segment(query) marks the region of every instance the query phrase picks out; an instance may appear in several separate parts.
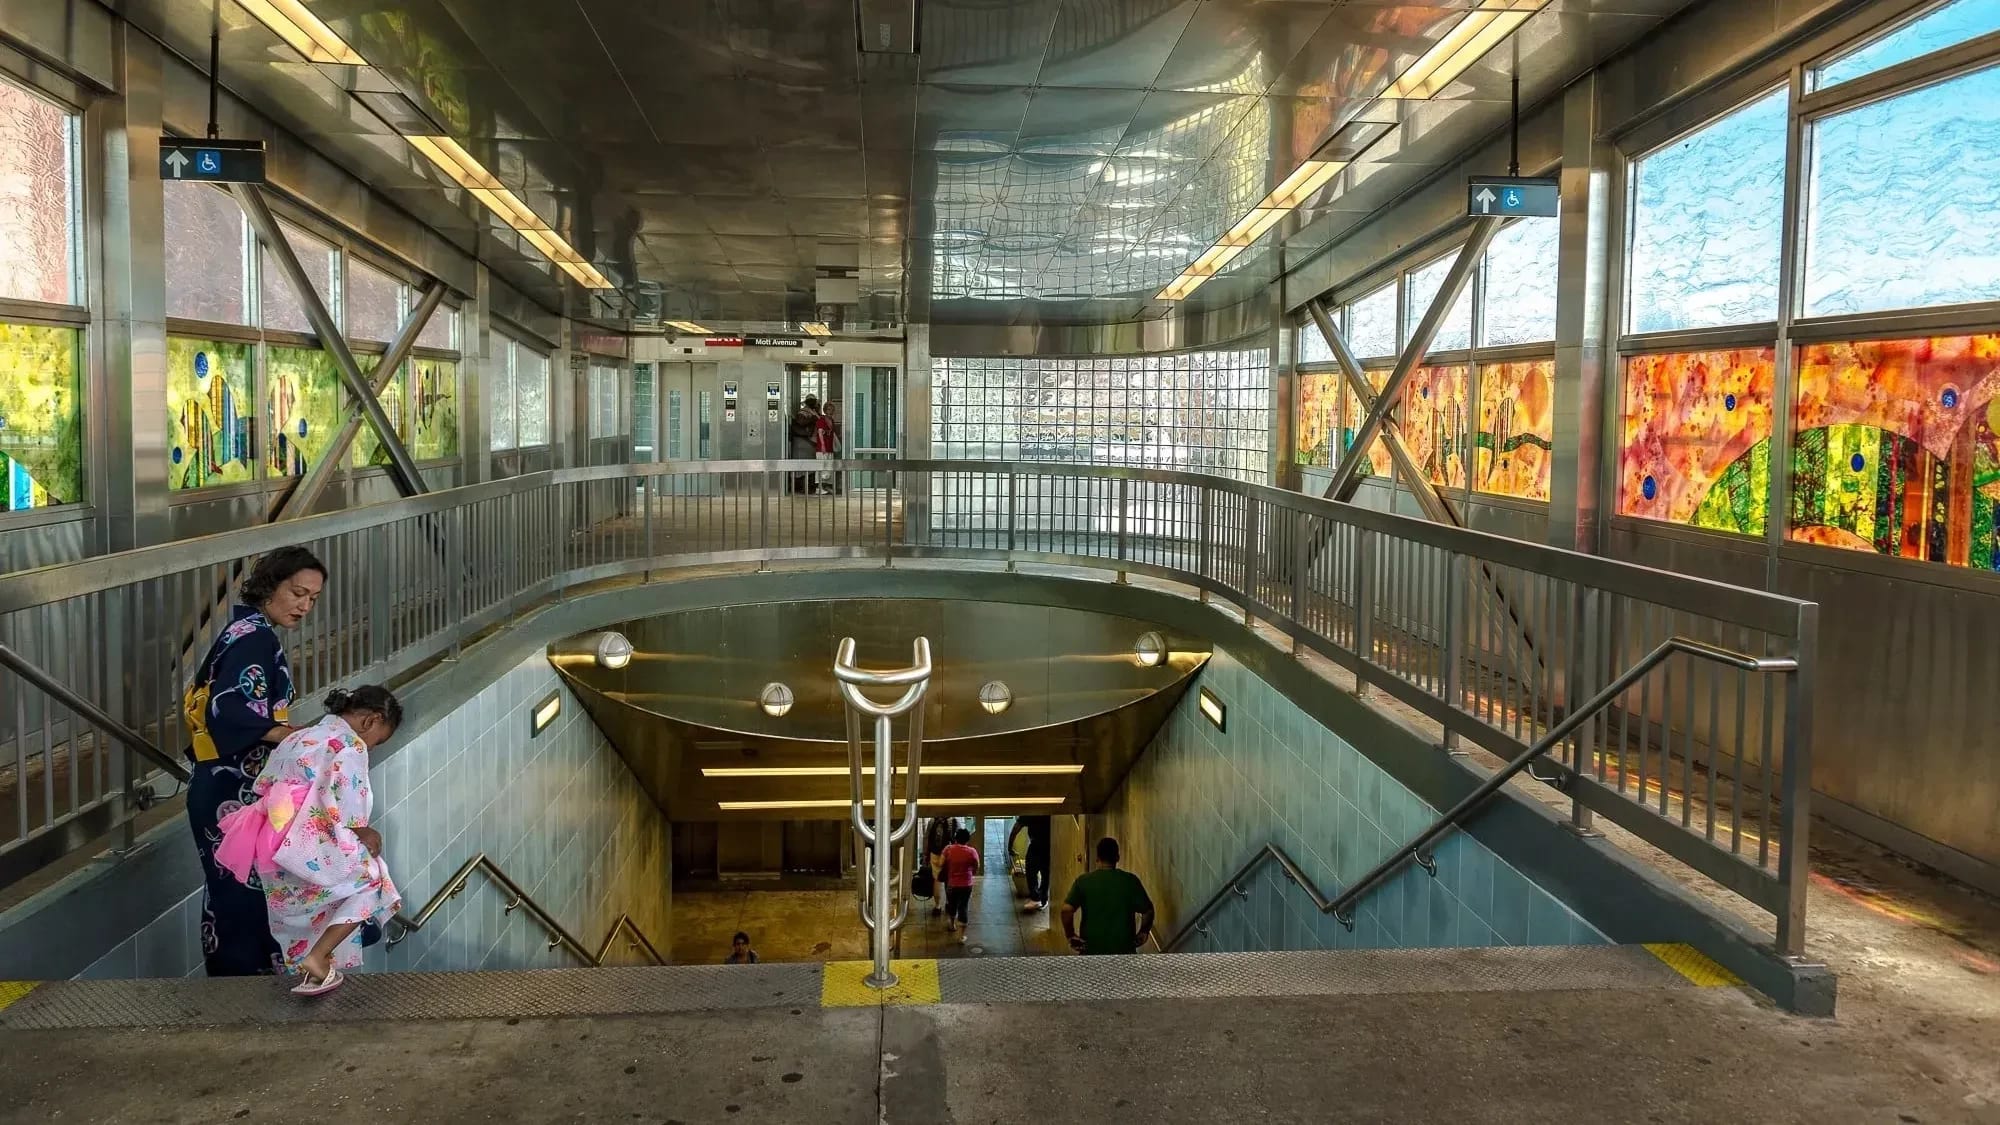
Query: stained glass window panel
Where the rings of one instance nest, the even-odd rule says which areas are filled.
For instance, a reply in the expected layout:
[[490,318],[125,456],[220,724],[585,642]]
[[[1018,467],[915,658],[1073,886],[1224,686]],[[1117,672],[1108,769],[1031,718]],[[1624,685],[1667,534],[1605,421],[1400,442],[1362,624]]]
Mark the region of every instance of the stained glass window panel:
[[1540,359],[1517,362],[1481,364],[1479,430],[1475,443],[1473,485],[1479,491],[1537,501],[1549,500],[1552,463],[1554,359]]
[[1321,372],[1302,372],[1297,377],[1295,444],[1295,463],[1306,466],[1330,466],[1335,456],[1340,420],[1339,411],[1339,390],[1342,376],[1337,373]]
[[[1407,275],[1408,306],[1404,339],[1405,344],[1440,291],[1457,255],[1451,254]],[[1445,317],[1428,349],[1431,353],[1466,350],[1471,346],[1472,330],[1472,285],[1469,279]]]
[[1815,344],[1799,347],[1789,535],[1793,540],[1985,569],[2000,569],[2000,544],[1996,544],[1995,513],[2000,504],[2000,333],[1969,336]]
[[1765,533],[1769,504],[1769,463],[1775,359],[1773,348],[1637,356],[1625,360],[1618,502],[1620,514],[1748,535]]
[[81,332],[75,329],[0,323],[0,510],[13,511],[81,502],[82,458],[80,403]]
[[75,291],[78,235],[76,119],[64,108],[0,78],[0,297],[58,304],[81,303]]
[[1417,467],[1433,484],[1454,488],[1463,487],[1465,476],[1465,438],[1469,409],[1468,368],[1464,366],[1432,366],[1413,370],[1404,392],[1404,405],[1401,415],[1401,429]]
[[459,449],[458,364],[441,359],[417,358],[410,363],[413,372],[412,399],[414,424],[411,455],[422,462],[457,458]]
[[[1351,393],[1342,397],[1344,415],[1340,439],[1340,451],[1342,456],[1351,448],[1367,412],[1357,395]],[[1359,466],[1359,476],[1389,476],[1392,470],[1393,463],[1385,443],[1378,435],[1368,448],[1366,460]],[[1377,369],[1364,372],[1371,386],[1379,393],[1386,384],[1389,371]]]
[[252,348],[247,344],[169,337],[167,341],[167,392],[170,489],[179,490],[247,481],[254,475],[251,437],[253,408],[251,373]]
[[[263,447],[267,473],[272,476],[303,476],[316,465],[339,425],[346,392],[332,358],[320,349],[270,346],[266,349],[265,384],[267,437]],[[356,357],[366,366],[370,357]]]
[[1512,223],[1496,234],[1485,257],[1482,299],[1482,346],[1495,347],[1555,340],[1557,323],[1559,222],[1552,219],[1525,219]]
[[1357,358],[1376,358],[1396,355],[1399,349],[1397,313],[1397,286],[1391,284],[1358,299],[1348,309],[1347,316],[1349,348]]
[[2000,4],[1990,0],[1955,0],[1838,59],[1809,73],[1809,89],[1822,89],[1882,70],[1995,31],[2000,31]]
[[2000,66],[1824,118],[1814,126],[1807,221],[1804,290],[1806,316],[1836,315],[1954,303],[2000,300]]
[[238,203],[228,194],[209,185],[165,184],[165,263],[167,315],[182,319],[239,325],[248,324],[246,249],[249,231]]
[[1777,312],[1789,91],[1781,88],[1637,162],[1633,168],[1629,330],[1644,333],[1774,321]]
[[[408,437],[408,400],[406,392],[406,369],[394,373],[378,394],[378,401],[391,424],[392,431],[402,440]],[[378,440],[373,427],[365,419],[359,428],[353,447],[353,464],[356,468],[385,467],[392,462],[387,450]],[[375,355],[362,354],[355,357],[365,377],[371,378],[382,357]]]
[[[261,276],[260,291],[263,325],[267,329],[310,334],[313,329],[298,295],[268,248],[261,251]],[[332,247],[287,225],[281,225],[281,230],[322,301],[330,311],[335,309],[335,255]]]
[[402,324],[404,316],[404,286],[400,280],[352,257],[348,262],[346,297],[346,333],[349,338],[386,343],[392,340]]

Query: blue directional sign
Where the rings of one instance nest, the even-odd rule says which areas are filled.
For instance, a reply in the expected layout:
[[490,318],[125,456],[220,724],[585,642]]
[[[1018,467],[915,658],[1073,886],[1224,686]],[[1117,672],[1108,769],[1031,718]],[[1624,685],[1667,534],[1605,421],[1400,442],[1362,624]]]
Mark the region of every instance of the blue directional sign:
[[1559,213],[1560,183],[1554,178],[1494,177],[1471,177],[1468,182],[1468,213],[1475,217],[1556,217]]
[[265,182],[265,143],[260,140],[191,139],[163,137],[160,148],[160,174],[164,180],[216,183],[242,183],[261,184]]

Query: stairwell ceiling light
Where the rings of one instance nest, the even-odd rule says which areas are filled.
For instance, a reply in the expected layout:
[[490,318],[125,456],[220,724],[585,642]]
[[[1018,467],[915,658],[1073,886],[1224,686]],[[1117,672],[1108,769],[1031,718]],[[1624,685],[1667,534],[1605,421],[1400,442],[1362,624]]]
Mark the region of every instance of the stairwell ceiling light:
[[629,665],[634,655],[634,649],[628,638],[618,632],[606,632],[599,637],[595,650],[596,661],[600,667],[612,670],[622,669]]
[[795,703],[794,692],[786,685],[779,682],[765,684],[759,695],[759,707],[767,715],[774,718],[786,715],[793,707]]
[[1392,83],[1383,96],[1390,98],[1423,100],[1434,97],[1545,6],[1549,0],[1484,0],[1477,9],[1468,13]]
[[[1084,765],[1071,763],[925,765],[922,770],[924,777],[961,776],[1035,776],[1076,775],[1083,772]],[[700,771],[702,777],[708,779],[793,779],[847,777],[850,771],[848,766],[757,766],[753,767],[703,767]],[[861,772],[872,777],[876,769],[871,765],[864,765]],[[896,775],[908,775],[908,766],[896,766]]]
[[1139,666],[1148,668],[1157,667],[1165,661],[1169,650],[1164,638],[1158,631],[1149,631],[1140,635],[1134,645],[1133,654],[1134,660]]
[[240,5],[310,62],[324,64],[366,66],[366,60],[336,32],[298,0],[237,0]]
[[989,714],[998,715],[1008,710],[1013,702],[1013,696],[1010,688],[1002,681],[994,680],[986,683],[980,688],[978,697],[980,706]]
[[[1069,799],[1064,795],[1037,795],[1033,796],[923,799],[917,802],[922,810],[1061,805]],[[851,808],[852,801],[841,798],[828,799],[749,801],[717,801],[717,808],[722,811],[800,811]],[[873,798],[863,800],[865,806],[874,806]],[[899,798],[891,804],[902,803]]]

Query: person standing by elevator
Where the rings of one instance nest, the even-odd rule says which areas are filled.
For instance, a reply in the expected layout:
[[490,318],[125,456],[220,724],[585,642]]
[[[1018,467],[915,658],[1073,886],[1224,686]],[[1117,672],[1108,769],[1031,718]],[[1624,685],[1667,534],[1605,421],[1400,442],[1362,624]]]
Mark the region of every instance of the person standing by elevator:
[[1007,854],[1013,855],[1016,839],[1025,832],[1027,845],[1024,857],[1028,902],[1022,910],[1027,914],[1046,909],[1050,895],[1052,817],[1044,816],[1019,817],[1010,831],[1007,844]]
[[[787,458],[794,460],[811,460],[816,458],[816,430],[819,417],[819,403],[816,397],[809,395],[800,402],[789,423],[787,433]],[[814,474],[807,472],[790,473],[790,491],[794,494],[803,495],[815,490],[813,486]]]

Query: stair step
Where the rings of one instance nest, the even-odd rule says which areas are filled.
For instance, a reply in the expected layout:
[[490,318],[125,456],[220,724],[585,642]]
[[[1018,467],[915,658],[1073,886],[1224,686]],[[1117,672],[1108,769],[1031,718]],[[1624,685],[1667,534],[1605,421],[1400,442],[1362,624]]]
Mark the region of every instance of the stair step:
[[527,1019],[641,1015],[699,1011],[930,1004],[1053,1003],[1137,999],[1681,988],[1735,983],[1727,974],[1687,947],[1568,946],[1554,947],[1001,958],[897,962],[903,986],[886,994],[862,986],[866,963],[622,967],[498,972],[356,974],[336,993],[313,1001],[290,996],[282,982],[268,978],[68,981],[35,985],[0,983],[0,1030],[239,1025],[312,1021]]

